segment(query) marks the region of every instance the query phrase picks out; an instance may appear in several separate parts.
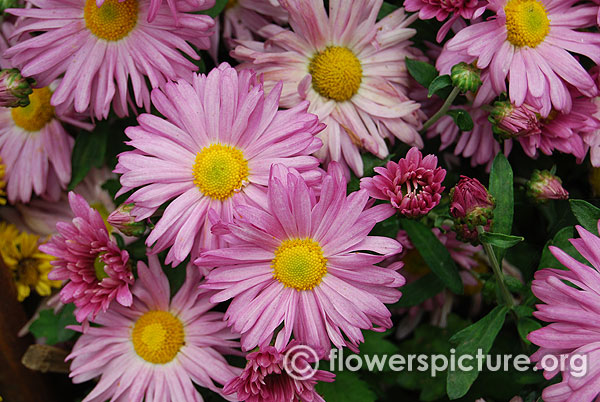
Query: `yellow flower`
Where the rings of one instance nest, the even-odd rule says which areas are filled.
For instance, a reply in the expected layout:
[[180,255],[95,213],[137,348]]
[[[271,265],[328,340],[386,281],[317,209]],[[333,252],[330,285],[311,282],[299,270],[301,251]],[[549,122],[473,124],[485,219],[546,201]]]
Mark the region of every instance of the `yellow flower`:
[[53,281],[48,279],[48,274],[52,268],[50,262],[53,258],[52,256],[42,253],[38,250],[39,242],[39,236],[21,232],[12,224],[3,223],[0,223],[0,254],[6,266],[13,272],[13,276],[18,295],[18,300],[22,301],[29,296],[32,288],[41,296],[46,296],[50,295],[52,287],[58,288],[61,284],[60,281]]

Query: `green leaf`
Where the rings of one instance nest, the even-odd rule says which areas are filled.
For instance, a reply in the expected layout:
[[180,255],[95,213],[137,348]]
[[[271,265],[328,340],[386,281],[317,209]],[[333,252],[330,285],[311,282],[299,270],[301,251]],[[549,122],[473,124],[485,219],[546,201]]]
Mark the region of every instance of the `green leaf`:
[[466,132],[470,131],[474,128],[474,124],[471,117],[467,111],[463,109],[451,109],[446,112],[453,120],[460,130]]
[[432,82],[438,75],[436,68],[432,65],[428,63],[412,59],[406,58],[406,66],[409,72],[414,79],[421,85],[428,89]]
[[454,293],[459,294],[463,294],[463,284],[456,265],[449,253],[446,247],[442,244],[429,227],[418,221],[406,219],[401,219],[401,226],[407,233],[410,239],[435,275]]
[[584,228],[594,234],[598,235],[598,222],[600,219],[600,209],[593,205],[583,200],[575,199],[569,200],[571,209],[578,221]]
[[[428,94],[428,98],[432,97],[433,95],[442,90],[451,86],[452,86],[452,82],[450,76],[448,75],[443,75],[435,78],[431,83],[428,88],[429,88]],[[466,130],[464,131],[468,131],[470,130]]]
[[504,324],[505,318],[509,310],[506,306],[497,306],[487,315],[477,322],[466,328],[456,333],[449,341],[457,345],[456,350],[456,358],[458,359],[463,355],[469,355],[474,357],[474,360],[465,360],[464,366],[471,365],[472,371],[463,371],[457,365],[457,370],[449,371],[447,379],[447,393],[450,399],[457,399],[463,397],[469,390],[471,386],[479,374],[477,362],[475,359],[480,349],[484,355],[488,353],[492,346],[496,337]]
[[[491,230],[495,233],[510,235],[512,228],[514,212],[514,199],[513,172],[509,162],[502,153],[498,153],[493,162],[490,173],[489,186],[489,191],[494,198],[496,203]],[[500,264],[505,254],[505,249],[495,247],[493,248]]]
[[399,8],[397,5],[394,5],[384,1],[379,11],[377,19],[380,20],[382,19],[393,12]]
[[335,381],[330,383],[324,382],[319,382],[316,387],[317,392],[328,402],[376,402],[376,394],[370,389],[368,384],[362,380],[360,378],[356,372],[344,371],[340,372],[335,372],[336,376]]
[[107,146],[107,140],[110,129],[108,122],[105,120],[98,123],[95,130],[92,132],[81,131],[76,138],[71,158],[72,170],[71,180],[68,186],[68,190],[71,190],[84,179],[92,167],[100,168],[103,164]]
[[[390,356],[398,353],[399,348],[393,343],[385,338],[389,336],[391,331],[381,332],[366,331],[364,334],[364,342],[360,347],[360,355],[373,357],[376,356],[383,356],[385,355]],[[388,363],[383,366],[383,371],[392,371]]]
[[444,288],[444,284],[434,273],[430,273],[400,288],[402,296],[398,302],[394,304],[394,307],[409,307],[418,305],[441,292]]
[[72,303],[64,306],[64,307],[56,316],[51,309],[40,311],[39,316],[31,325],[30,328],[31,333],[37,338],[45,338],[46,344],[51,345],[69,340],[77,334],[76,332],[65,328],[68,325],[76,325],[77,323],[73,313],[75,307]]
[[542,253],[538,269],[551,268],[565,269],[565,267],[554,257],[550,251],[549,246],[554,246],[559,248],[577,260],[585,264],[590,264],[581,255],[570,242],[569,239],[572,239],[576,237],[574,227],[569,226],[562,229],[555,235],[553,239],[547,242]]
[[207,10],[200,11],[199,14],[202,14],[207,15],[213,18],[215,18],[222,13],[226,6],[228,2],[228,0],[216,0],[215,5],[211,8]]
[[524,342],[528,344],[532,343],[526,338],[529,333],[541,328],[543,326],[539,322],[531,318],[527,317],[520,317],[517,323],[517,329],[519,334]]
[[506,235],[501,233],[487,232],[483,232],[479,237],[480,241],[490,244],[499,248],[505,249],[510,248],[514,246],[523,241],[524,241],[524,237],[518,236]]

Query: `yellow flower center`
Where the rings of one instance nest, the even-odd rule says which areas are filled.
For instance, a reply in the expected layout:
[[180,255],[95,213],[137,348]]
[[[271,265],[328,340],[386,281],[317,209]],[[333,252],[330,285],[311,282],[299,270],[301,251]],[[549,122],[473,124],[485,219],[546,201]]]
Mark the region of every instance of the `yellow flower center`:
[[507,40],[516,46],[522,47],[526,46],[534,48],[541,43],[550,31],[550,20],[543,4],[538,0],[509,0],[505,7],[507,35]]
[[339,102],[347,101],[355,95],[359,89],[362,78],[362,67],[360,62],[353,52],[346,47],[334,46],[330,46],[323,51],[316,53],[311,60],[309,67],[309,72],[312,77],[312,85],[315,91],[325,98],[332,99]]
[[97,37],[109,41],[117,41],[127,36],[137,24],[138,16],[138,0],[127,0],[120,2],[117,0],[105,0],[101,7],[97,7],[96,0],[87,0],[84,9],[84,18],[86,23],[86,27]]
[[54,117],[54,108],[50,102],[52,94],[51,90],[47,87],[37,89],[33,89],[32,93],[29,97],[30,102],[29,106],[12,108],[11,112],[14,123],[25,130],[32,132],[37,132],[46,126]]
[[239,149],[228,145],[217,144],[213,144],[205,147],[197,154],[193,168],[194,182],[201,192],[205,195],[217,200],[224,200],[232,196],[234,192],[239,190],[244,186],[249,174],[248,163]]
[[327,260],[323,255],[322,249],[317,242],[309,238],[303,239],[292,239],[284,241],[275,252],[275,257],[272,261],[273,277],[283,284],[287,287],[291,287],[297,290],[311,290],[320,283],[323,277],[327,272]]
[[169,362],[175,358],[180,349],[185,343],[184,327],[182,323],[177,317],[166,311],[149,311],[140,317],[136,322],[132,331],[132,343],[137,354],[143,359],[151,363],[158,364],[164,364]]

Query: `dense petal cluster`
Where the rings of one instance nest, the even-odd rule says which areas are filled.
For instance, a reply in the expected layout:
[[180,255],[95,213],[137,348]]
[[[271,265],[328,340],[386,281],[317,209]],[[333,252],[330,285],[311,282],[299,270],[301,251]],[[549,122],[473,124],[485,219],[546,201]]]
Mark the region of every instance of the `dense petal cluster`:
[[376,167],[374,171],[378,174],[373,177],[361,179],[361,188],[367,190],[370,196],[377,199],[390,201],[392,206],[401,214],[408,217],[419,217],[426,214],[432,209],[439,204],[444,187],[441,185],[447,172],[442,168],[437,166],[437,157],[433,155],[427,155],[424,159],[418,148],[411,148],[405,158],[401,158],[397,163],[392,161],[388,162],[385,167]]
[[71,223],[59,222],[56,227],[58,234],[54,235],[49,242],[39,247],[42,252],[57,257],[50,263],[55,267],[49,275],[49,279],[68,281],[61,291],[61,302],[66,303],[74,303],[76,307],[75,316],[79,322],[95,317],[100,311],[106,311],[113,300],[124,306],[130,306],[132,302],[130,287],[134,282],[128,252],[120,249],[110,237],[105,224],[99,212],[91,208],[83,197],[72,192],[69,195],[69,202],[75,217]]

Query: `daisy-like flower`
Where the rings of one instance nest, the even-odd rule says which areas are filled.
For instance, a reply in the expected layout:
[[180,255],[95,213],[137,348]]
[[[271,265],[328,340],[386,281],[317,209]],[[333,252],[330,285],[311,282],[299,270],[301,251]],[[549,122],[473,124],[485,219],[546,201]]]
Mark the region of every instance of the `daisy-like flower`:
[[40,246],[40,250],[57,258],[50,263],[55,267],[49,275],[49,279],[69,281],[60,291],[62,303],[74,303],[76,307],[75,316],[79,322],[92,318],[100,311],[106,311],[111,301],[116,300],[120,305],[131,306],[132,296],[129,287],[134,281],[127,251],[119,249],[115,241],[110,238],[105,224],[99,212],[89,206],[83,197],[72,192],[69,195],[69,202],[75,217],[71,223],[59,222],[56,227],[58,234],[54,235],[48,243]]
[[[564,366],[562,381],[546,388],[542,395],[544,401],[551,402],[571,401],[576,402],[592,402],[600,393],[600,367],[594,363],[600,359],[600,317],[598,310],[600,299],[599,287],[600,281],[600,238],[577,225],[580,238],[569,240],[575,248],[590,264],[581,263],[557,247],[551,246],[550,251],[566,269],[544,269],[536,272],[532,287],[533,294],[543,302],[537,305],[535,317],[550,324],[529,334],[528,339],[540,348],[531,358],[539,363],[547,355],[553,355],[565,363],[552,371],[545,370],[544,375],[548,380],[559,373],[560,367]],[[587,360],[587,372],[581,372],[581,360],[571,362],[572,356],[584,356]],[[538,363],[538,368],[546,368]]]
[[56,108],[50,104],[55,84],[51,86],[35,89],[29,97],[29,106],[13,108],[0,108],[0,155],[6,167],[6,189],[10,203],[20,202],[29,203],[33,193],[55,202],[60,196],[61,189],[65,189],[71,178],[71,151],[75,140],[66,132],[63,123],[69,123],[90,131],[94,126],[80,120],[78,116],[62,108]]
[[[190,12],[211,9],[215,4],[215,0],[165,0],[176,22],[178,22],[179,12]],[[164,0],[150,0],[150,4],[147,19],[148,22],[152,22],[156,18]],[[96,0],[97,6],[101,7],[106,0]],[[124,1],[126,0],[119,0]]]
[[441,42],[447,34],[453,25],[459,18],[472,19],[479,17],[486,10],[486,1],[480,0],[406,0],[404,6],[408,12],[412,12],[419,11],[419,18],[425,20],[435,18],[440,22],[445,20],[450,17],[439,30],[436,37],[437,42]]
[[[585,4],[574,6],[577,0],[490,0],[487,8],[496,13],[496,18],[474,24],[460,31],[446,45],[444,49],[453,53],[449,64],[450,66],[462,61],[470,63],[476,60],[477,67],[490,70],[485,79],[491,80],[491,86],[497,95],[506,90],[506,77],[509,82],[509,95],[512,102],[518,106],[522,105],[529,96],[541,105],[541,113],[544,117],[549,115],[553,107],[560,112],[570,112],[572,105],[572,99],[567,84],[574,86],[584,95],[591,97],[597,94],[597,88],[591,76],[569,52],[585,55],[600,64],[600,34],[596,33],[575,31],[594,24],[596,10],[594,6]],[[441,72],[443,68],[438,60],[438,68]]]
[[[210,293],[196,290],[201,276],[191,264],[187,266],[186,281],[171,300],[169,283],[156,256],[149,256],[149,266],[139,261],[137,270],[139,278],[133,288],[134,299],[130,307],[114,305],[106,312],[100,313],[94,321],[98,326],[89,327],[78,340],[67,360],[72,359],[70,376],[76,384],[100,376],[99,384],[85,397],[84,402],[103,402],[107,400],[134,402],[150,401],[161,402],[202,402],[203,398],[196,389],[195,384],[219,393],[220,389],[216,384],[223,385],[239,374],[239,370],[229,366],[221,353],[232,353],[234,348],[239,345],[222,319],[223,314],[209,311],[214,305],[209,302]],[[76,330],[82,331],[82,327],[75,327]]]
[[164,203],[173,200],[148,237],[146,245],[153,246],[153,252],[159,252],[171,246],[166,259],[167,264],[178,264],[191,253],[194,259],[200,250],[224,247],[225,243],[211,232],[213,218],[230,222],[238,205],[246,204],[266,205],[266,187],[272,163],[282,163],[296,168],[312,184],[319,183],[321,175],[318,160],[310,155],[320,148],[322,142],[314,136],[323,128],[316,116],[306,112],[308,104],[304,102],[289,110],[278,111],[281,83],[266,95],[253,72],[247,70],[239,73],[225,63],[206,75],[195,75],[190,83],[180,80],[152,93],[153,104],[166,119],[143,113],[138,119],[140,126],[127,128],[128,144],[137,150],[121,154],[115,172],[121,173],[122,194],[141,186],[127,201],[136,204],[131,213],[139,220],[149,217]]
[[424,158],[419,150],[413,147],[408,152],[405,158],[401,158],[397,163],[392,161],[388,162],[385,167],[378,167],[374,169],[377,174],[373,177],[362,178],[360,182],[361,188],[367,190],[370,196],[377,199],[390,201],[392,206],[401,214],[408,217],[419,217],[424,215],[439,204],[444,188],[442,184],[446,174],[445,169],[437,166],[437,157],[433,155],[428,155]]
[[13,35],[20,35],[31,32],[43,32],[9,48],[5,54],[24,76],[35,78],[39,85],[45,86],[64,73],[64,78],[52,96],[52,106],[73,107],[79,112],[88,111],[98,119],[106,118],[111,108],[120,116],[127,115],[129,102],[128,85],[132,87],[135,104],[150,110],[150,94],[146,78],[154,89],[169,80],[181,77],[190,78],[197,67],[184,56],[198,60],[198,55],[188,42],[202,49],[208,48],[214,22],[209,16],[177,12],[178,27],[172,23],[173,19],[166,4],[161,5],[153,23],[146,23],[150,10],[150,0],[105,0],[101,7],[97,7],[96,0],[33,0],[29,2],[39,8],[9,9],[8,12],[25,18]]
[[328,352],[332,343],[339,348],[347,346],[355,350],[363,338],[361,330],[384,330],[391,327],[390,312],[383,303],[393,303],[399,299],[401,293],[396,288],[404,284],[404,278],[393,269],[374,266],[386,257],[399,252],[402,246],[390,237],[367,236],[376,223],[389,217],[394,212],[391,208],[380,206],[365,209],[369,201],[368,193],[362,189],[346,197],[346,186],[343,170],[337,163],[332,163],[323,181],[319,201],[298,173],[281,165],[273,165],[268,188],[268,199],[263,209],[251,206],[239,207],[240,217],[220,230],[229,232],[229,247],[202,253],[194,263],[200,267],[211,269],[204,287],[220,291],[210,300],[218,303],[232,298],[225,317],[235,332],[242,334],[242,346],[245,351],[269,343],[278,327],[282,325],[274,344],[277,350],[283,350],[292,335],[300,343]]
[[258,34],[269,39],[265,42],[243,41],[231,52],[233,56],[245,62],[240,68],[251,68],[264,75],[265,88],[272,88],[282,79],[284,83],[281,103],[282,107],[293,107],[305,99],[310,101],[309,111],[317,114],[327,127],[320,135],[324,145],[317,155],[325,161],[338,161],[349,166],[358,177],[363,175],[363,163],[359,151],[364,149],[381,158],[389,155],[385,139],[392,140],[396,138],[409,145],[422,146],[423,142],[418,132],[421,124],[421,116],[418,112],[419,105],[406,96],[409,79],[405,64],[405,57],[419,58],[408,40],[416,32],[406,27],[417,17],[407,18],[402,7],[378,22],[376,18],[383,0],[352,1],[330,0],[328,15],[321,0],[281,0],[281,4],[289,11],[291,31],[272,24],[265,27]]
[[22,301],[30,295],[32,288],[41,296],[50,296],[52,287],[56,288],[60,287],[60,281],[48,280],[48,274],[52,268],[50,261],[54,258],[39,251],[40,241],[39,236],[34,235],[24,232],[19,232],[17,228],[13,225],[2,222],[0,224],[0,254],[5,265],[12,272],[15,285],[17,290],[18,300]]
[[[253,402],[273,401],[282,402],[308,401],[313,402],[326,402],[316,391],[315,386],[319,381],[330,382],[334,380],[335,375],[327,371],[317,370],[308,379],[298,374],[292,376],[286,371],[295,368],[301,371],[308,370],[312,373],[312,364],[317,362],[309,361],[303,353],[305,346],[293,341],[281,352],[273,346],[268,345],[246,355],[247,363],[242,374],[228,382],[223,389],[224,394],[235,394],[240,401]],[[285,360],[293,361],[293,364],[286,365]]]

